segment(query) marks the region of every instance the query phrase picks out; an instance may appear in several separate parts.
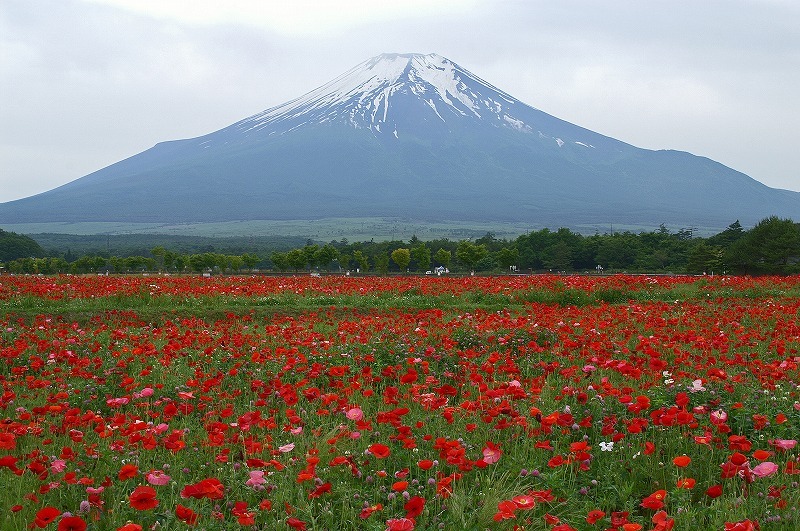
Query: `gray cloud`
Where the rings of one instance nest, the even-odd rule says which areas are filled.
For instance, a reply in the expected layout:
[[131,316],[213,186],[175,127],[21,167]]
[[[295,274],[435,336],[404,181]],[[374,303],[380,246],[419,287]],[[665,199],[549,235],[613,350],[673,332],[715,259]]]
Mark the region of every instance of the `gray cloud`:
[[200,24],[167,17],[157,18],[107,6],[70,0],[48,1],[6,0],[0,4],[0,80],[3,98],[0,113],[0,202],[48,190],[167,140],[199,136],[307,92],[372,56],[385,51],[440,53],[521,100],[558,117],[639,146],[655,149],[679,149],[713,158],[770,185],[800,190],[800,155],[793,145],[800,132],[800,37],[794,23],[800,19],[800,5],[787,1],[653,1],[479,1],[460,11],[450,6],[438,12],[401,12],[389,19],[374,16],[359,23],[355,11],[347,24],[299,34],[229,20],[216,24]]

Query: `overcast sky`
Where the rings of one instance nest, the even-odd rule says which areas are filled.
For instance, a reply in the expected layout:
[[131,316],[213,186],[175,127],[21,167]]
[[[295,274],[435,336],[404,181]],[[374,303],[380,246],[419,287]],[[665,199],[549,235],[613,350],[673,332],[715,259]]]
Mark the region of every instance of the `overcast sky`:
[[46,191],[145,150],[158,142],[204,135],[314,89],[365,60],[384,52],[439,53],[522,101],[554,116],[643,148],[684,150],[716,160],[771,186],[800,191],[800,4],[797,0],[582,0],[397,0],[79,0],[0,0],[0,203]]

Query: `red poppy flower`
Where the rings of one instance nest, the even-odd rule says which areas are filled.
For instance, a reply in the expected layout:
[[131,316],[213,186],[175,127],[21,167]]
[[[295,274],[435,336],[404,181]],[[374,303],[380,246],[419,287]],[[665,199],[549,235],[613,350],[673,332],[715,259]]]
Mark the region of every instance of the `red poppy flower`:
[[87,524],[81,517],[77,516],[68,516],[63,518],[59,522],[58,527],[58,531],[85,531],[87,528]]
[[307,525],[305,522],[293,517],[289,517],[286,522],[289,526],[293,528],[301,531],[305,531],[307,529]]
[[251,526],[255,525],[255,512],[244,512],[237,515],[237,523],[242,526]]
[[747,457],[739,452],[734,452],[729,459],[730,462],[737,466],[743,466],[747,461]]
[[178,519],[189,525],[195,525],[198,519],[199,515],[191,509],[180,504],[176,504],[175,514]]
[[415,525],[413,520],[406,518],[401,518],[397,519],[391,519],[386,521],[387,527],[387,531],[411,531],[414,529]]
[[332,486],[331,482],[326,482],[316,488],[308,494],[308,499],[317,498],[330,491]]
[[23,470],[17,468],[16,464],[19,458],[9,455],[5,455],[7,456],[0,457],[0,468],[7,468],[12,471],[16,475],[22,475]]
[[717,484],[712,486],[707,489],[706,494],[708,497],[712,498],[716,498],[722,495],[722,485]]
[[628,521],[629,512],[625,511],[619,511],[615,512],[612,512],[611,519],[611,523],[612,527],[620,527],[627,523]]
[[755,531],[761,528],[756,521],[748,520],[750,519],[732,523],[730,522],[725,522],[724,527],[724,531]]
[[390,450],[388,446],[378,443],[376,443],[369,446],[368,450],[375,458],[380,459],[387,458],[390,454]]
[[516,504],[512,501],[508,500],[505,500],[498,503],[498,509],[493,518],[494,521],[498,522],[502,520],[511,519],[516,517],[516,511],[518,508]]
[[6,432],[2,432],[0,435],[0,449],[10,450],[14,450],[16,447],[16,438],[14,434]]
[[359,517],[362,519],[366,519],[370,517],[374,512],[382,510],[383,507],[382,504],[377,504],[365,508],[360,512]]
[[555,525],[560,523],[561,522],[559,517],[546,513],[544,516],[545,523],[549,525]]
[[131,464],[124,464],[120,469],[118,476],[119,480],[123,481],[135,477],[139,473],[138,466]]
[[126,523],[126,524],[118,528],[117,527],[117,531],[142,531],[143,529],[141,525],[133,523]]
[[674,465],[681,468],[685,467],[689,465],[691,461],[691,458],[685,455],[681,455],[674,458],[672,461]]
[[666,496],[666,491],[662,490],[658,490],[649,496],[644,499],[640,505],[645,508],[657,510],[663,508],[664,504],[663,501]]
[[518,495],[511,500],[514,502],[518,509],[525,510],[531,509],[535,506],[536,500],[534,496],[528,495]]
[[48,506],[43,508],[37,512],[34,521],[34,525],[40,528],[44,528],[54,521],[59,516],[62,514],[61,511],[56,508],[51,506]]
[[426,460],[422,460],[418,461],[418,464],[419,468],[426,471],[433,467],[434,464],[432,460],[424,459]]
[[183,488],[180,494],[181,498],[188,498],[190,497],[198,499],[206,498],[211,499],[221,499],[224,495],[224,485],[216,478],[208,478],[200,481],[198,483],[187,485]]
[[414,496],[409,499],[404,505],[404,509],[406,513],[405,517],[409,519],[413,519],[420,515],[423,511],[425,503],[425,499],[420,496]]
[[408,488],[409,482],[404,480],[400,481],[398,481],[394,483],[393,483],[392,487],[391,487],[393,491],[397,492],[401,492],[406,490]]
[[752,454],[755,459],[761,461],[768,459],[774,453],[772,452],[760,449],[755,451]]
[[594,524],[598,521],[605,517],[605,513],[600,510],[592,510],[587,514],[586,521],[590,524]]
[[750,451],[752,447],[752,443],[744,436],[740,435],[730,435],[728,439],[728,445],[729,449],[734,450],[740,450],[745,452]]
[[667,512],[662,510],[657,512],[652,518],[652,522],[656,525],[653,531],[669,531],[673,528],[675,523],[674,519],[668,517]]
[[129,503],[132,508],[139,510],[147,510],[155,508],[159,503],[155,489],[149,486],[138,486],[131,494],[129,498]]

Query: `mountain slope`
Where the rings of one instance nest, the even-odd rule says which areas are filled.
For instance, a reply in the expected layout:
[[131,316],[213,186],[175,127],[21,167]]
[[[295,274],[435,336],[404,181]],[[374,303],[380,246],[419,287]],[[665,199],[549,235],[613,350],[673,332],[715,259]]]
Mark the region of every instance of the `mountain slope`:
[[746,225],[770,215],[800,218],[800,194],[771,188],[713,161],[681,152],[644,150],[566,122],[521,102],[446,59],[434,54],[385,54],[369,60],[314,91],[202,137],[158,144],[149,150],[50,191],[0,205],[0,223],[108,221],[181,223],[262,219],[310,219],[328,217],[399,217],[427,220],[520,221],[552,226],[571,226],[588,223],[612,223],[656,226],[661,223],[723,227],[738,218]]

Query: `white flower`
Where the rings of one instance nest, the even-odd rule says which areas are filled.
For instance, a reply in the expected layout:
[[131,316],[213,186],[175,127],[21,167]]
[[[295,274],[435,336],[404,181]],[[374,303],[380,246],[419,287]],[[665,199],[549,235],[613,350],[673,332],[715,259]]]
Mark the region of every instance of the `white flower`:
[[613,441],[609,442],[601,442],[599,443],[601,447],[601,451],[609,451],[607,452],[613,451],[614,443]]

